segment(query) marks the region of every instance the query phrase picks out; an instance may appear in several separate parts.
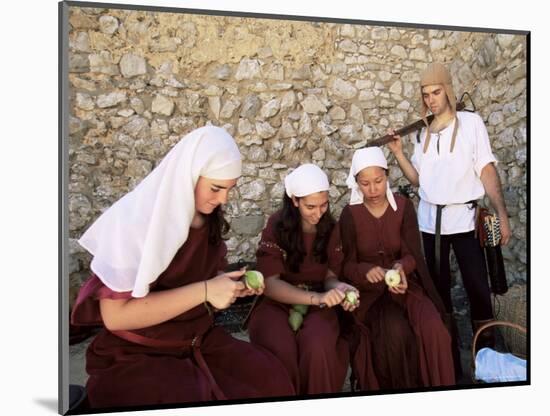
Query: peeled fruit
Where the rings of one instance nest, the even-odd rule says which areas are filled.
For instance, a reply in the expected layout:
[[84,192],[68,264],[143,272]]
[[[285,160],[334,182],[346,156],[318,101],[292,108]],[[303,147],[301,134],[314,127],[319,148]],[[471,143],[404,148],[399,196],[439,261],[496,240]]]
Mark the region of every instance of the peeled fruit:
[[289,316],[288,321],[291,327],[295,332],[299,329],[303,322],[303,318],[302,314],[294,310],[291,310]]
[[254,290],[258,289],[262,287],[264,283],[264,278],[261,272],[252,270],[245,272],[243,280],[245,284],[245,286],[249,289]]
[[294,311],[298,312],[302,315],[303,315],[304,317],[307,312],[309,307],[308,305],[296,304],[297,305],[293,305],[292,308]]
[[356,292],[352,290],[348,290],[345,294],[345,300],[350,304],[354,306],[355,306],[358,300],[358,297]]
[[395,287],[399,285],[401,281],[401,277],[399,271],[398,271],[394,269],[391,269],[386,272],[385,276],[385,280],[386,284],[390,287]]

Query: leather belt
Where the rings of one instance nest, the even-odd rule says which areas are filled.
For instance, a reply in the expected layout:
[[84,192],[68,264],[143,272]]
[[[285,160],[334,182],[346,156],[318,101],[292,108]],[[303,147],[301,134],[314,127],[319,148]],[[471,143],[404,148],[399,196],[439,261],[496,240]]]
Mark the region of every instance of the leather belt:
[[166,340],[146,337],[131,331],[119,330],[121,331],[111,331],[112,334],[129,342],[144,346],[153,348],[190,349],[198,365],[208,380],[214,395],[218,400],[226,400],[227,398],[218,385],[210,371],[200,350],[200,348],[204,334],[200,335],[195,335],[192,339],[182,340]]
[[[436,213],[435,236],[435,271],[439,277],[441,274],[441,226],[442,210],[448,205],[436,205]],[[470,209],[473,209],[477,207],[477,200],[471,200],[463,204],[465,205],[469,204],[471,205]]]

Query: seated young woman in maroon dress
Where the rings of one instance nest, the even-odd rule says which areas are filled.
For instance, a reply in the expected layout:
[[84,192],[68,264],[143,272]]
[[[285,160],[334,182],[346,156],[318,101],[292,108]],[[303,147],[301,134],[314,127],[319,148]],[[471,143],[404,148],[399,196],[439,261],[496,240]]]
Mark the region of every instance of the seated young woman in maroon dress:
[[[340,305],[346,310],[353,310],[354,306],[345,300],[345,292],[349,290],[357,292],[354,287],[338,280],[342,258],[338,229],[329,211],[328,195],[329,183],[323,171],[315,165],[307,164],[299,167],[285,178],[285,194],[282,209],[271,216],[263,232],[257,253],[257,269],[263,273],[266,279],[264,297],[252,312],[248,328],[252,343],[264,347],[275,354],[285,365],[293,381],[298,394],[311,394],[341,392],[349,364],[349,351],[347,343],[340,337],[340,328],[335,306]],[[296,333],[289,324],[289,315],[293,305],[307,305],[307,311]]]
[[[346,185],[352,189],[351,202],[343,210],[339,221],[344,254],[343,274],[348,281],[357,286],[361,294],[361,304],[354,314],[354,326],[350,332],[353,355],[352,360],[352,370],[357,383],[355,387],[362,390],[408,388],[427,386],[451,385],[455,383],[450,334],[443,323],[444,307],[429,276],[422,252],[415,211],[411,201],[404,197],[392,194],[388,184],[386,159],[379,148],[372,147],[355,151]],[[398,270],[401,282],[395,288],[385,283],[385,272],[390,269]]]
[[203,127],[188,134],[173,148],[156,168],[131,192],[118,201],[95,221],[78,242],[94,255],[91,265],[93,274],[81,289],[72,313],[72,322],[77,325],[103,324],[105,328],[94,339],[87,350],[86,367],[89,376],[86,388],[90,405],[95,408],[173,404],[221,399],[236,399],[294,395],[294,389],[284,366],[269,352],[245,342],[237,340],[220,328],[214,326],[209,304],[218,309],[227,308],[237,297],[263,293],[263,287],[255,291],[247,290],[239,279],[244,271],[224,273],[226,248],[220,236],[228,229],[220,205],[226,202],[229,190],[235,185],[241,171],[241,157],[234,140],[222,129],[215,127]]

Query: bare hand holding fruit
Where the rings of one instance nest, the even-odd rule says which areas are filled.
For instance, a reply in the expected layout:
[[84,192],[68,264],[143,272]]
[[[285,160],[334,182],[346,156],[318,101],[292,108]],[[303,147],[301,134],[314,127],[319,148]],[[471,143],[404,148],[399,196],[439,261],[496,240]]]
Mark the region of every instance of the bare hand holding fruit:
[[397,270],[393,269],[388,270],[388,272],[386,273],[393,272],[390,278],[392,284],[388,283],[388,277],[386,283],[388,284],[390,292],[396,294],[405,294],[408,288],[408,284],[407,282],[406,275],[401,267]]
[[385,283],[391,288],[393,288],[400,284],[401,278],[399,271],[394,269],[390,269],[386,271],[385,276]]
[[319,306],[323,304],[328,307],[332,307],[341,303],[345,299],[345,295],[343,291],[339,290],[337,287],[326,292],[321,294],[319,298]]
[[335,288],[343,292],[345,296],[341,304],[342,308],[346,311],[351,312],[359,306],[359,291],[353,286],[347,283],[343,282],[338,282]]
[[345,298],[343,302],[342,303],[342,308],[346,311],[351,312],[356,309],[359,305],[360,304],[359,297],[359,293],[357,290],[353,289],[345,292]]
[[377,283],[383,281],[384,281],[385,275],[385,271],[382,267],[376,266],[375,266],[367,272],[366,277],[367,280],[371,283]]
[[239,280],[244,273],[244,271],[235,271],[233,272],[225,273],[206,281],[206,301],[208,302],[217,309],[224,309],[228,307],[232,304],[245,288],[244,283]]
[[245,286],[243,290],[240,295],[241,297],[255,295],[261,295],[265,288],[265,284],[263,274],[258,271],[250,270],[245,272],[241,279]]

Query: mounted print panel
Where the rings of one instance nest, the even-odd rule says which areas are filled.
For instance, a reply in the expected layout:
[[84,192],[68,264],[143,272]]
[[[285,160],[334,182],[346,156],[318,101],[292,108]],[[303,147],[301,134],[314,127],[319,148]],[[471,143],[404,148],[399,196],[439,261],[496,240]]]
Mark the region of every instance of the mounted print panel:
[[[530,384],[529,357],[528,156],[529,32],[295,16],[285,16],[62,1],[60,5],[61,135],[64,217],[61,261],[60,414],[79,414],[387,394]],[[396,269],[397,289],[384,281],[385,273]],[[486,207],[487,220],[475,214]]]

